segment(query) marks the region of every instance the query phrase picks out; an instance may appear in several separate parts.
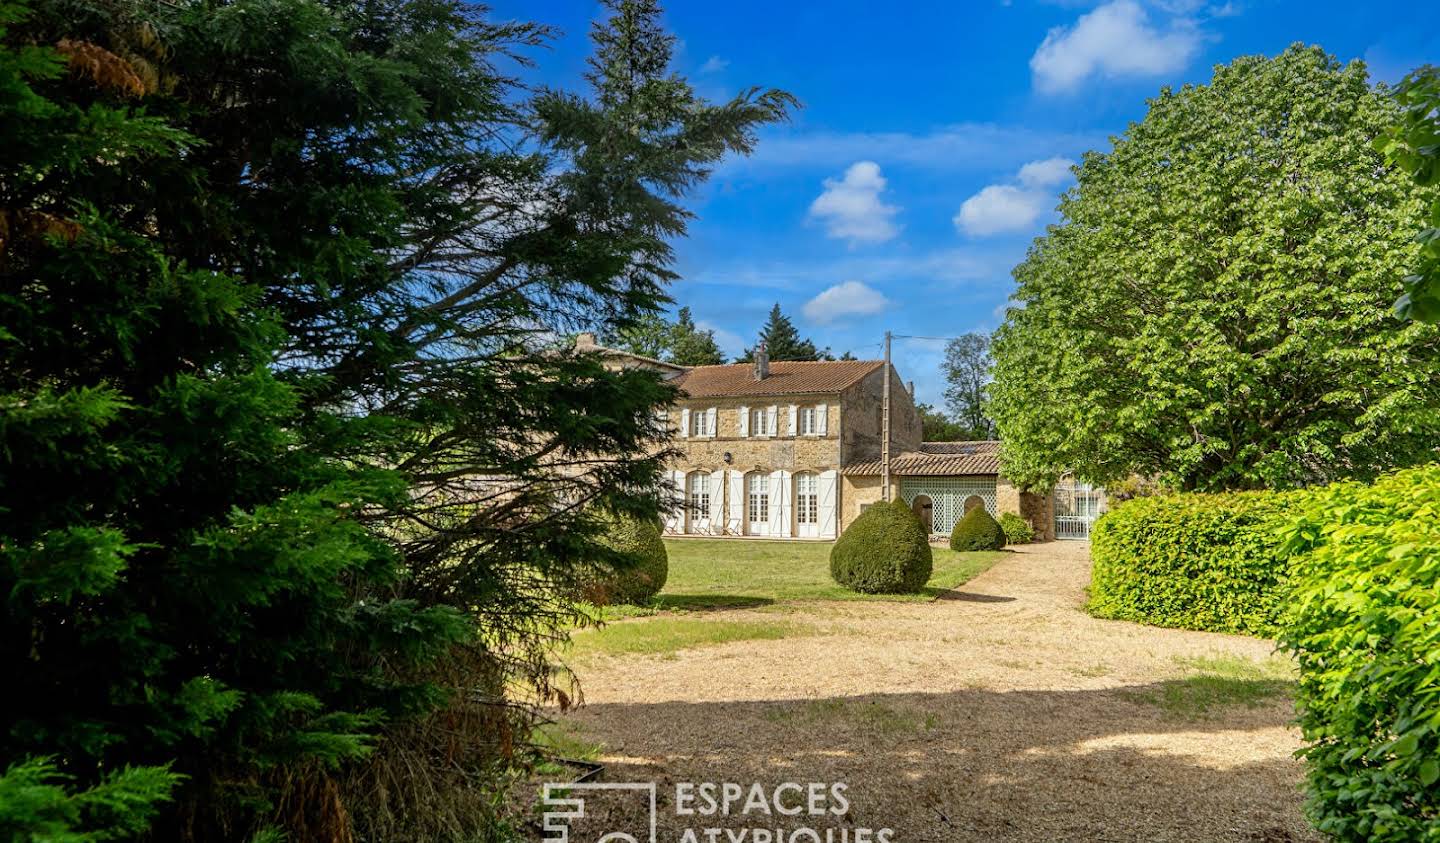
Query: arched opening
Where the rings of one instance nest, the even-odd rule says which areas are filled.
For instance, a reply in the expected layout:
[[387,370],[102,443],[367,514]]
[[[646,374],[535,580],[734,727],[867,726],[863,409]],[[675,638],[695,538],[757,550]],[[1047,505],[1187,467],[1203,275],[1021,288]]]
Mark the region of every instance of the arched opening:
[[978,495],[970,495],[963,501],[963,511],[966,515],[975,508],[984,506],[984,501],[982,497]]
[[710,532],[711,499],[712,491],[710,487],[711,474],[704,471],[693,471],[687,476],[686,489],[686,532],[694,534],[706,534]]
[[757,471],[746,474],[745,481],[746,502],[745,509],[745,531],[747,535],[765,536],[770,534],[770,477],[768,473]]
[[800,472],[794,475],[796,536],[811,538],[819,536],[819,476],[813,472]]
[[912,502],[912,509],[921,522],[927,534],[934,532],[933,527],[933,502],[930,496],[921,494],[915,497]]

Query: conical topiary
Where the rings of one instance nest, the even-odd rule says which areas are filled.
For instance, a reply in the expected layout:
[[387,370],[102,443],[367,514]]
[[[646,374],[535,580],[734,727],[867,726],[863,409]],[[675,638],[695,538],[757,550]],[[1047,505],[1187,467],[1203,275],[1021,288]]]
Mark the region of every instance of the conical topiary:
[[999,550],[1006,545],[1006,536],[1000,524],[981,506],[976,506],[957,522],[951,534],[950,545],[952,550],[961,552]]
[[901,501],[876,503],[862,512],[837,540],[831,551],[831,573],[836,582],[855,591],[865,593],[914,593],[922,590],[932,573],[933,561],[927,534],[918,517]]
[[624,566],[595,564],[580,577],[580,596],[597,605],[646,603],[662,589],[668,577],[668,555],[659,525],[655,520],[618,515],[600,540],[603,545],[627,557]]

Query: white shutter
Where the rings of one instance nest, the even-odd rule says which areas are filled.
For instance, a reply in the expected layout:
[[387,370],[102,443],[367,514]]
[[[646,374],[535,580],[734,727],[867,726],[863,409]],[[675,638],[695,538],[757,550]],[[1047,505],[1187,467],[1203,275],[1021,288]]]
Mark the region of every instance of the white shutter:
[[785,505],[786,497],[786,472],[778,470],[770,474],[768,487],[769,495],[769,511],[768,534],[773,537],[779,537],[788,535],[788,530],[785,523],[784,517],[787,510]]
[[690,409],[684,407],[681,411],[680,436],[688,439],[690,431]]
[[740,437],[749,437],[749,409],[745,406],[738,407],[738,428]]
[[708,513],[712,534],[720,534],[724,526],[724,504],[726,491],[725,482],[727,473],[723,470],[716,470],[710,474],[710,512]]
[[822,403],[816,406],[816,430],[817,434],[823,436],[827,434],[828,403]]
[[799,407],[793,404],[789,406],[789,424],[788,435],[795,436],[799,434],[798,413]]
[[684,508],[683,504],[684,482],[684,472],[677,470],[672,470],[669,474],[669,483],[671,490],[679,492],[681,496],[681,503],[667,511],[664,518],[666,532],[674,533],[684,531]]
[[714,438],[717,434],[717,419],[717,408],[711,407],[706,411],[708,424],[707,426],[709,438]]
[[818,484],[818,508],[819,532],[820,536],[826,538],[835,538],[837,534],[837,473],[834,469],[819,473]]
[[775,436],[778,432],[777,421],[778,423],[778,407],[772,404],[767,411],[767,431],[768,435]]
[[745,502],[744,477],[743,473],[737,470],[727,470],[727,501],[726,530],[727,534],[743,535],[745,530]]

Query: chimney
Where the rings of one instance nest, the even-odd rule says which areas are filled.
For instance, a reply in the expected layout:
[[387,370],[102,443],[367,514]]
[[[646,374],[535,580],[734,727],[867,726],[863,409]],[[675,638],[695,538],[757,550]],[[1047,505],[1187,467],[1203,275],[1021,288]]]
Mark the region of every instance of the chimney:
[[907,389],[910,396],[913,401],[915,393],[914,381],[912,380],[907,383]]
[[576,350],[586,350],[597,346],[596,335],[591,332],[582,332],[577,335],[575,342],[575,346]]
[[757,345],[753,354],[754,360],[754,376],[757,381],[763,380],[769,376],[769,364],[768,351],[763,339]]

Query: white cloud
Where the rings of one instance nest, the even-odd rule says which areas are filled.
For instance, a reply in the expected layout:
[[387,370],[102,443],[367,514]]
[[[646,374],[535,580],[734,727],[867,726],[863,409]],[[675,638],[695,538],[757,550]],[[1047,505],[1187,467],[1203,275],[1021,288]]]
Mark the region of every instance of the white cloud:
[[707,320],[697,320],[696,327],[703,331],[711,331],[718,346],[727,358],[734,358],[742,354],[746,345],[745,340],[739,335]]
[[1067,180],[1074,162],[1068,159],[1056,157],[1028,163],[1021,167],[1017,175],[1018,184],[995,184],[987,186],[964,202],[953,220],[957,229],[970,236],[980,237],[1003,233],[1024,231],[1033,227],[1035,223],[1053,204],[1053,188]]
[[1108,77],[1152,77],[1176,72],[1186,67],[1199,50],[1203,36],[1196,22],[1188,17],[1176,17],[1163,29],[1152,24],[1144,8],[1133,0],[1113,0],[1082,16],[1070,27],[1057,27],[1050,30],[1030,61],[1035,86],[1042,92],[1052,94],[1072,92],[1093,75]]
[[1027,187],[1035,189],[1055,186],[1071,178],[1071,168],[1076,164],[1072,160],[1062,157],[1053,157],[1047,159],[1029,162],[1021,167],[1018,174],[1018,180]]
[[723,71],[729,66],[730,61],[717,55],[711,55],[699,69],[699,73],[718,73]]
[[830,287],[803,304],[802,311],[807,319],[818,324],[828,324],[842,317],[872,315],[883,312],[891,303],[883,294],[861,282],[851,280]]
[[851,165],[840,180],[826,179],[824,183],[825,191],[810,205],[809,216],[823,222],[829,237],[849,240],[853,244],[861,242],[883,242],[896,236],[899,230],[892,220],[900,208],[882,202],[880,196],[886,186],[879,165],[871,161],[860,161]]

